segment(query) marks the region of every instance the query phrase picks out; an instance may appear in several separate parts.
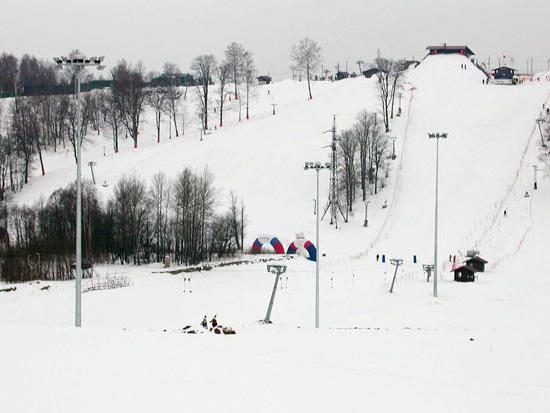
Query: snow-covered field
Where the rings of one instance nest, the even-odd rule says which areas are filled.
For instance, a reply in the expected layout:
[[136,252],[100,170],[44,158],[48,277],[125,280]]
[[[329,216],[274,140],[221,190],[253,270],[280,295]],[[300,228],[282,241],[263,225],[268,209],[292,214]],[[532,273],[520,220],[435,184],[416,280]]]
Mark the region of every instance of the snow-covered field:
[[[314,331],[314,264],[301,258],[283,261],[289,266],[275,298],[272,325],[261,325],[274,281],[263,262],[194,273],[167,274],[158,266],[98,268],[99,272],[123,272],[133,281],[129,288],[84,293],[82,330],[73,329],[74,283],[48,283],[50,291],[39,290],[45,283],[17,285],[17,291],[0,295],[0,406],[11,412],[128,411],[228,411],[251,412],[300,411],[545,412],[550,404],[550,320],[550,279],[545,247],[550,227],[550,186],[546,177],[539,179],[539,190],[532,193],[532,165],[537,162],[540,140],[533,125],[550,93],[550,82],[534,82],[516,86],[483,85],[481,73],[462,56],[435,56],[408,73],[402,115],[392,126],[398,157],[392,164],[388,184],[369,206],[369,228],[362,228],[363,208],[358,203],[355,216],[338,230],[322,222],[322,248],[327,256],[321,260],[321,330]],[[335,113],[339,129],[350,125],[359,109],[377,110],[375,80],[361,78],[314,85],[314,101],[307,102],[303,84],[287,81],[259,88],[252,120],[239,124],[230,112],[226,126],[201,141],[192,129],[184,137],[156,144],[152,124],[145,125],[138,151],[128,143],[118,155],[102,156],[107,137],[88,146],[84,161],[97,161],[96,179],[110,186],[97,188],[107,194],[121,174],[134,171],[146,178],[161,170],[173,176],[185,165],[211,168],[221,191],[235,190],[245,198],[250,220],[248,242],[260,233],[274,233],[288,243],[298,231],[314,238],[314,174],[302,170],[304,160],[326,160],[331,118]],[[440,141],[440,296],[434,300],[420,264],[432,261],[435,142],[428,139],[428,132],[448,132],[448,139]],[[46,157],[47,176],[37,177],[17,197],[17,202],[32,202],[71,181],[74,167],[70,152]],[[491,267],[474,284],[453,282],[447,257],[477,246]],[[197,326],[205,314],[237,329],[237,336],[181,333],[185,325]],[[388,293],[393,267],[375,261],[376,253],[404,259],[393,294]],[[271,116],[272,103],[277,103],[277,116]],[[328,175],[321,188],[325,200]]]

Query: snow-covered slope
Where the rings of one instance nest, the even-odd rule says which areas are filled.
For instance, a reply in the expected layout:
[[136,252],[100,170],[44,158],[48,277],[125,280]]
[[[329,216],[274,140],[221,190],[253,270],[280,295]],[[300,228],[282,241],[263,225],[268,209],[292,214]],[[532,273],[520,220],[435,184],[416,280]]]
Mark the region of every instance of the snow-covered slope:
[[[447,132],[449,137],[439,141],[439,256],[440,260],[479,245],[480,239],[496,214],[501,213],[499,207],[519,169],[531,166],[521,162],[524,152],[533,132],[534,123],[550,91],[549,83],[532,83],[517,87],[482,84],[484,75],[463,56],[430,56],[408,77],[414,88],[406,145],[399,174],[401,178],[390,222],[383,242],[377,247],[378,251],[409,258],[416,253],[423,262],[429,262],[433,255],[436,141],[428,138],[428,133]],[[465,62],[467,69],[460,69]]]
[[[363,256],[368,251],[409,258],[414,254],[426,262],[432,255],[435,143],[427,138],[428,132],[447,132],[450,138],[440,142],[440,199],[441,257],[474,246],[494,215],[520,165],[521,156],[533,127],[533,121],[550,89],[548,82],[534,82],[515,87],[482,84],[483,74],[463,56],[428,56],[417,69],[408,72],[403,101],[403,117],[394,119],[391,132],[397,139],[398,159],[392,163],[388,186],[370,203],[369,229],[362,228],[363,206],[358,204],[350,222],[337,231],[323,222],[324,245],[329,261],[352,256]],[[113,154],[109,137],[91,137],[83,161],[95,160],[96,181],[110,184],[107,188],[98,185],[98,190],[108,196],[120,175],[134,172],[146,180],[161,170],[174,177],[185,165],[199,170],[207,165],[214,174],[224,200],[232,189],[244,198],[249,219],[248,242],[263,233],[274,234],[289,244],[297,231],[313,237],[314,225],[313,206],[315,173],[303,171],[304,160],[327,160],[330,135],[326,133],[335,114],[338,128],[350,126],[359,110],[379,111],[375,79],[356,78],[333,83],[315,82],[313,102],[306,101],[305,83],[287,81],[258,87],[250,121],[237,122],[238,106],[234,100],[228,108],[224,128],[216,129],[201,142],[195,124],[190,124],[184,137],[169,139],[166,126],[160,144],[156,143],[152,113],[146,113],[138,149],[134,151],[129,139],[125,141],[119,154]],[[15,198],[17,202],[33,202],[74,179],[74,165],[71,150],[46,156],[46,177],[36,176]],[[321,197],[323,207],[327,198],[328,174],[323,174]],[[187,113],[194,113],[193,93],[190,89]],[[277,116],[271,115],[272,103],[277,103]],[[382,211],[381,205],[386,199],[391,207]],[[104,145],[108,156],[102,157]]]
[[[271,326],[256,323],[264,316],[273,281],[263,263],[221,268],[201,273],[159,274],[160,265],[97,268],[99,272],[123,271],[134,281],[130,288],[86,293],[83,297],[83,330],[73,330],[74,283],[49,283],[50,291],[41,290],[42,284],[19,284],[17,290],[0,296],[0,354],[5,354],[0,373],[0,405],[13,412],[130,411],[173,410],[186,406],[195,411],[386,411],[390,412],[545,411],[550,402],[549,264],[545,254],[550,224],[550,186],[547,177],[539,179],[539,191],[532,192],[532,164],[538,160],[540,142],[533,125],[550,91],[550,82],[534,82],[512,87],[481,84],[482,74],[461,56],[429,57],[408,75],[403,116],[391,126],[397,138],[398,157],[393,163],[387,187],[369,205],[369,228],[362,228],[362,208],[338,231],[323,222],[322,245],[328,256],[321,261],[321,331],[312,331],[314,311],[314,266],[303,258],[292,259],[277,291]],[[150,124],[143,129],[143,145],[135,152],[127,145],[119,155],[101,158],[102,142],[88,148],[86,158],[98,161],[98,175],[112,184],[124,172],[134,170],[147,177],[162,169],[173,175],[184,165],[211,166],[220,187],[244,194],[250,219],[250,234],[272,231],[286,238],[301,229],[312,235],[314,174],[302,171],[303,160],[325,159],[328,136],[320,133],[330,127],[331,116],[336,113],[339,127],[348,126],[359,109],[377,109],[374,80],[352,79],[343,82],[315,84],[315,101],[307,103],[302,84],[286,81],[260,90],[255,118],[238,126],[233,116],[224,129],[207,136],[202,143],[193,132],[178,140],[154,144]],[[439,298],[434,299],[420,265],[411,263],[412,253],[422,262],[432,261],[435,143],[427,138],[428,132],[448,132],[448,139],[440,142],[440,262],[459,251],[476,245],[490,262],[489,271],[479,275],[476,283],[454,283],[447,271],[441,273]],[[19,202],[34,200],[72,179],[71,155],[50,155],[48,176],[38,177],[17,198]],[[237,328],[237,336],[183,335],[180,329],[187,324],[197,325],[204,315],[218,314],[220,322]],[[404,258],[393,295],[388,293],[393,268],[374,259],[375,252]],[[270,115],[272,96],[282,103],[276,116]],[[58,383],[80,383],[70,393]],[[23,398],[21,388],[34,396]],[[325,195],[328,177],[321,186]],[[387,198],[388,208],[380,208]]]

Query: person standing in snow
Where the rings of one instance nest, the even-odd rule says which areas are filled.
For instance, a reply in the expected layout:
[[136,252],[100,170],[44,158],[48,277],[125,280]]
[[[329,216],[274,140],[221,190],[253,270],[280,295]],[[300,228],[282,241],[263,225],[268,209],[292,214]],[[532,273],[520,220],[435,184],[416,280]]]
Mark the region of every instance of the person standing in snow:
[[205,315],[201,323],[201,326],[206,329],[207,329],[208,325],[207,318],[207,316]]

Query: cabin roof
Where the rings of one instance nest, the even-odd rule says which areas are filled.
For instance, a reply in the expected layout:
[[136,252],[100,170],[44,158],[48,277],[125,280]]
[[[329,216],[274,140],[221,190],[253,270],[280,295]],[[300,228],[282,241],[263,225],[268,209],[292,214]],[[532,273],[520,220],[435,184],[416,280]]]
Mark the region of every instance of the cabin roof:
[[454,272],[458,271],[462,269],[465,269],[473,273],[478,272],[474,267],[468,264],[464,264],[452,270],[449,272]]
[[489,262],[487,261],[482,258],[478,256],[474,256],[476,257],[471,257],[464,261],[467,263],[471,263],[469,262],[475,261],[480,262],[485,264]]
[[475,54],[469,47],[464,45],[460,46],[451,46],[444,44],[445,45],[433,46],[427,46],[426,49],[429,50],[443,50],[458,51],[463,50],[468,54],[474,55]]
[[502,66],[497,68],[492,69],[493,72],[501,69],[508,69],[512,71],[517,71],[517,69],[511,68],[506,66]]

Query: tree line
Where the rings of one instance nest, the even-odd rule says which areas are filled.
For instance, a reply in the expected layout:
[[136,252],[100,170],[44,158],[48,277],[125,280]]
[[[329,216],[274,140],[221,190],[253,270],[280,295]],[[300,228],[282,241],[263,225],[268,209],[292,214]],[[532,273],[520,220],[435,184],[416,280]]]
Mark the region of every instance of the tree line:
[[[83,262],[92,264],[102,262],[138,265],[163,261],[166,255],[178,264],[192,265],[200,262],[233,254],[242,249],[246,225],[245,206],[235,193],[230,193],[227,210],[219,210],[220,197],[215,189],[213,176],[207,168],[198,173],[185,167],[173,180],[161,172],[155,175],[149,184],[134,175],[122,176],[116,184],[111,197],[105,202],[100,202],[94,185],[84,181],[82,196],[82,240]],[[47,201],[30,206],[10,206],[4,213],[4,219],[10,229],[10,245],[0,258],[1,279],[11,282],[35,279],[64,280],[74,277],[71,265],[74,261],[76,189],[73,185],[54,191]]]
[[341,193],[345,198],[346,215],[353,210],[353,205],[357,198],[357,188],[361,193],[361,200],[365,201],[370,192],[377,194],[380,187],[385,185],[385,180],[389,172],[389,166],[388,159],[392,156],[389,152],[389,138],[385,131],[385,126],[379,114],[362,110],[357,116],[355,122],[350,128],[342,130],[338,136],[337,144],[339,187]]

